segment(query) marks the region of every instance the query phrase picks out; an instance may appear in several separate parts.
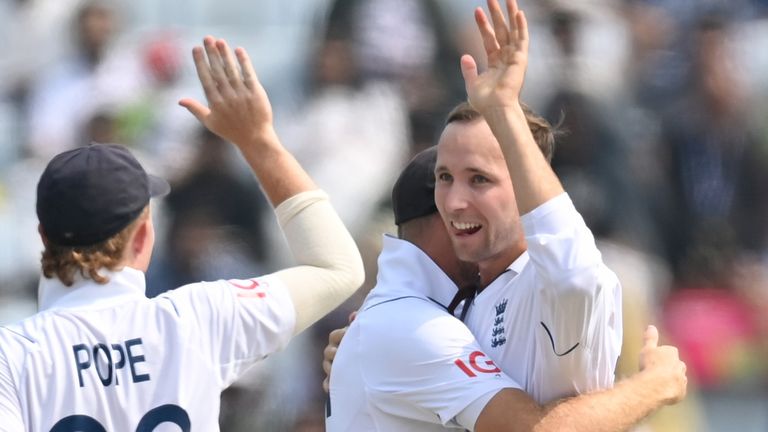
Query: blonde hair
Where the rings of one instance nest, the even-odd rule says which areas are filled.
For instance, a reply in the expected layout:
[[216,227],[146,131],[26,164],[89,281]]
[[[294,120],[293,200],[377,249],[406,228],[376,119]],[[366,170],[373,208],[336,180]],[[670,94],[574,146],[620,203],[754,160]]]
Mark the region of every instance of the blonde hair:
[[108,239],[93,245],[83,246],[61,246],[47,242],[41,258],[42,272],[46,278],[58,278],[64,285],[69,286],[73,284],[76,273],[80,273],[82,277],[91,279],[100,284],[105,284],[110,280],[98,272],[103,268],[112,271],[117,270],[123,259],[128,242],[140,223],[145,220],[149,212],[148,205],[137,218],[121,231]]
[[[553,126],[545,119],[534,112],[531,108],[521,102],[522,108],[529,127],[536,143],[547,161],[551,162],[554,152],[556,135],[559,135],[558,126]],[[467,122],[482,118],[482,114],[465,101],[460,103],[451,110],[448,115],[445,124]]]

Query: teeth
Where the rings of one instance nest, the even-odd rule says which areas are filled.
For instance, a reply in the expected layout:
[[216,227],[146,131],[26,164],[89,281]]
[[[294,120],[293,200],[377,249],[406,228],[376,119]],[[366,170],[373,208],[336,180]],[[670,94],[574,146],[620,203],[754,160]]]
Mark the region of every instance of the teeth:
[[459,222],[453,221],[452,224],[454,227],[460,230],[467,230],[479,228],[482,225],[478,224],[470,223]]

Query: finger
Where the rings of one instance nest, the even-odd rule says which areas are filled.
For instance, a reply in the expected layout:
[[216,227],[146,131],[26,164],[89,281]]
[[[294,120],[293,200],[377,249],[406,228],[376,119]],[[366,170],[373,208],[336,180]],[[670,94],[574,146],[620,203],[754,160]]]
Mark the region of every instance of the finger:
[[356,309],[355,311],[351,312],[348,318],[348,321],[350,325],[356,318],[358,313],[358,312]]
[[499,45],[503,47],[509,44],[510,40],[510,34],[508,26],[502,10],[497,0],[489,0],[487,2],[492,21],[495,34]]
[[197,101],[193,99],[187,98],[183,98],[178,103],[192,113],[200,122],[204,124],[206,118],[210,113],[210,109]]
[[339,346],[346,332],[347,328],[345,326],[345,328],[333,330],[329,335],[329,345],[332,346]]
[[519,34],[519,28],[518,23],[516,18],[519,10],[518,5],[516,0],[506,0],[506,4],[509,20],[509,33],[510,43],[514,44],[518,44]]
[[224,39],[220,39],[216,41],[216,47],[222,60],[223,70],[231,86],[236,89],[242,87],[243,83],[239,69],[237,64],[228,45]]
[[235,54],[240,65],[241,70],[243,75],[243,82],[247,88],[252,89],[258,84],[258,79],[254,69],[251,61],[245,49],[239,47],[235,50]]
[[481,36],[488,60],[488,66],[491,67],[495,65],[499,57],[499,53],[500,47],[493,29],[487,17],[481,8],[477,8],[475,11],[475,19]]
[[644,348],[655,348],[658,346],[658,342],[659,336],[657,328],[653,325],[649,325],[644,333]]
[[468,88],[472,86],[477,78],[478,74],[477,64],[472,56],[468,55],[462,55],[460,62],[462,75],[464,79],[466,87]]
[[518,32],[518,43],[519,47],[527,53],[529,46],[529,39],[528,26],[527,19],[523,11],[518,11],[515,18],[517,24]]
[[329,378],[327,377],[323,380],[322,385],[323,389],[326,394],[329,393]]
[[338,348],[338,346],[332,346],[328,345],[324,351],[324,359],[332,363],[334,361]]
[[324,360],[322,364],[324,372],[325,373],[329,375],[332,367],[332,361],[328,360]]
[[202,47],[193,47],[193,58],[198,76],[200,82],[203,88],[204,94],[209,102],[218,97],[218,91],[216,83],[211,74],[210,67],[207,61],[206,61],[204,52]]
[[211,75],[220,92],[226,86],[227,82],[226,75],[224,71],[221,57],[216,46],[216,42],[214,38],[210,36],[206,36],[204,40],[204,48],[207,55]]

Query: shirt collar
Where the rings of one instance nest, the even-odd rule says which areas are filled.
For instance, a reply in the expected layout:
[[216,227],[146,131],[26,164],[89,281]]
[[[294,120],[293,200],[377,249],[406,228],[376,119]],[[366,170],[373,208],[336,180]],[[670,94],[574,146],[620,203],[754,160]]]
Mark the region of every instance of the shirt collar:
[[492,286],[505,285],[511,280],[521,273],[530,260],[528,253],[525,251],[516,259],[499,275],[489,284],[482,289],[481,292]]
[[447,307],[455,295],[458,289],[454,282],[435,264],[433,260],[414,244],[388,235],[384,235],[383,242],[383,248],[378,260],[378,266],[377,285],[371,293],[369,301],[381,300],[397,296],[418,295],[432,300]]
[[38,291],[38,305],[40,311],[58,308],[75,308],[87,306],[116,304],[127,300],[139,298],[146,298],[145,289],[145,276],[143,272],[129,267],[125,267],[121,270],[115,271],[102,271],[101,274],[109,278],[109,282],[104,285],[97,283],[91,279],[85,278],[77,274],[72,286],[66,286],[57,278],[48,279],[41,275]]
[[518,275],[529,261],[529,256],[526,250],[520,256],[507,267],[507,270],[512,272],[513,277]]

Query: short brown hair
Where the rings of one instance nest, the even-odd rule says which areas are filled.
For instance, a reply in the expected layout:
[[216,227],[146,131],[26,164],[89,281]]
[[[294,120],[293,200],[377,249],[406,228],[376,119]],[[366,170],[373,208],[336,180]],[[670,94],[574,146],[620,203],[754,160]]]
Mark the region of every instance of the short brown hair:
[[91,279],[100,284],[105,284],[110,280],[98,272],[103,268],[112,271],[117,270],[123,258],[129,239],[141,221],[145,219],[149,211],[148,205],[135,220],[122,230],[113,236],[101,242],[87,246],[77,246],[73,247],[56,245],[48,241],[42,254],[41,263],[43,275],[47,278],[57,277],[65,286],[71,286],[74,282],[75,274],[79,272],[81,276]]
[[[545,119],[536,113],[525,104],[521,103],[521,106],[534,139],[548,162],[551,162],[554,153],[555,139],[556,132],[554,127]],[[465,101],[460,103],[451,110],[446,119],[445,125],[456,122],[469,122],[482,118],[482,114]]]

